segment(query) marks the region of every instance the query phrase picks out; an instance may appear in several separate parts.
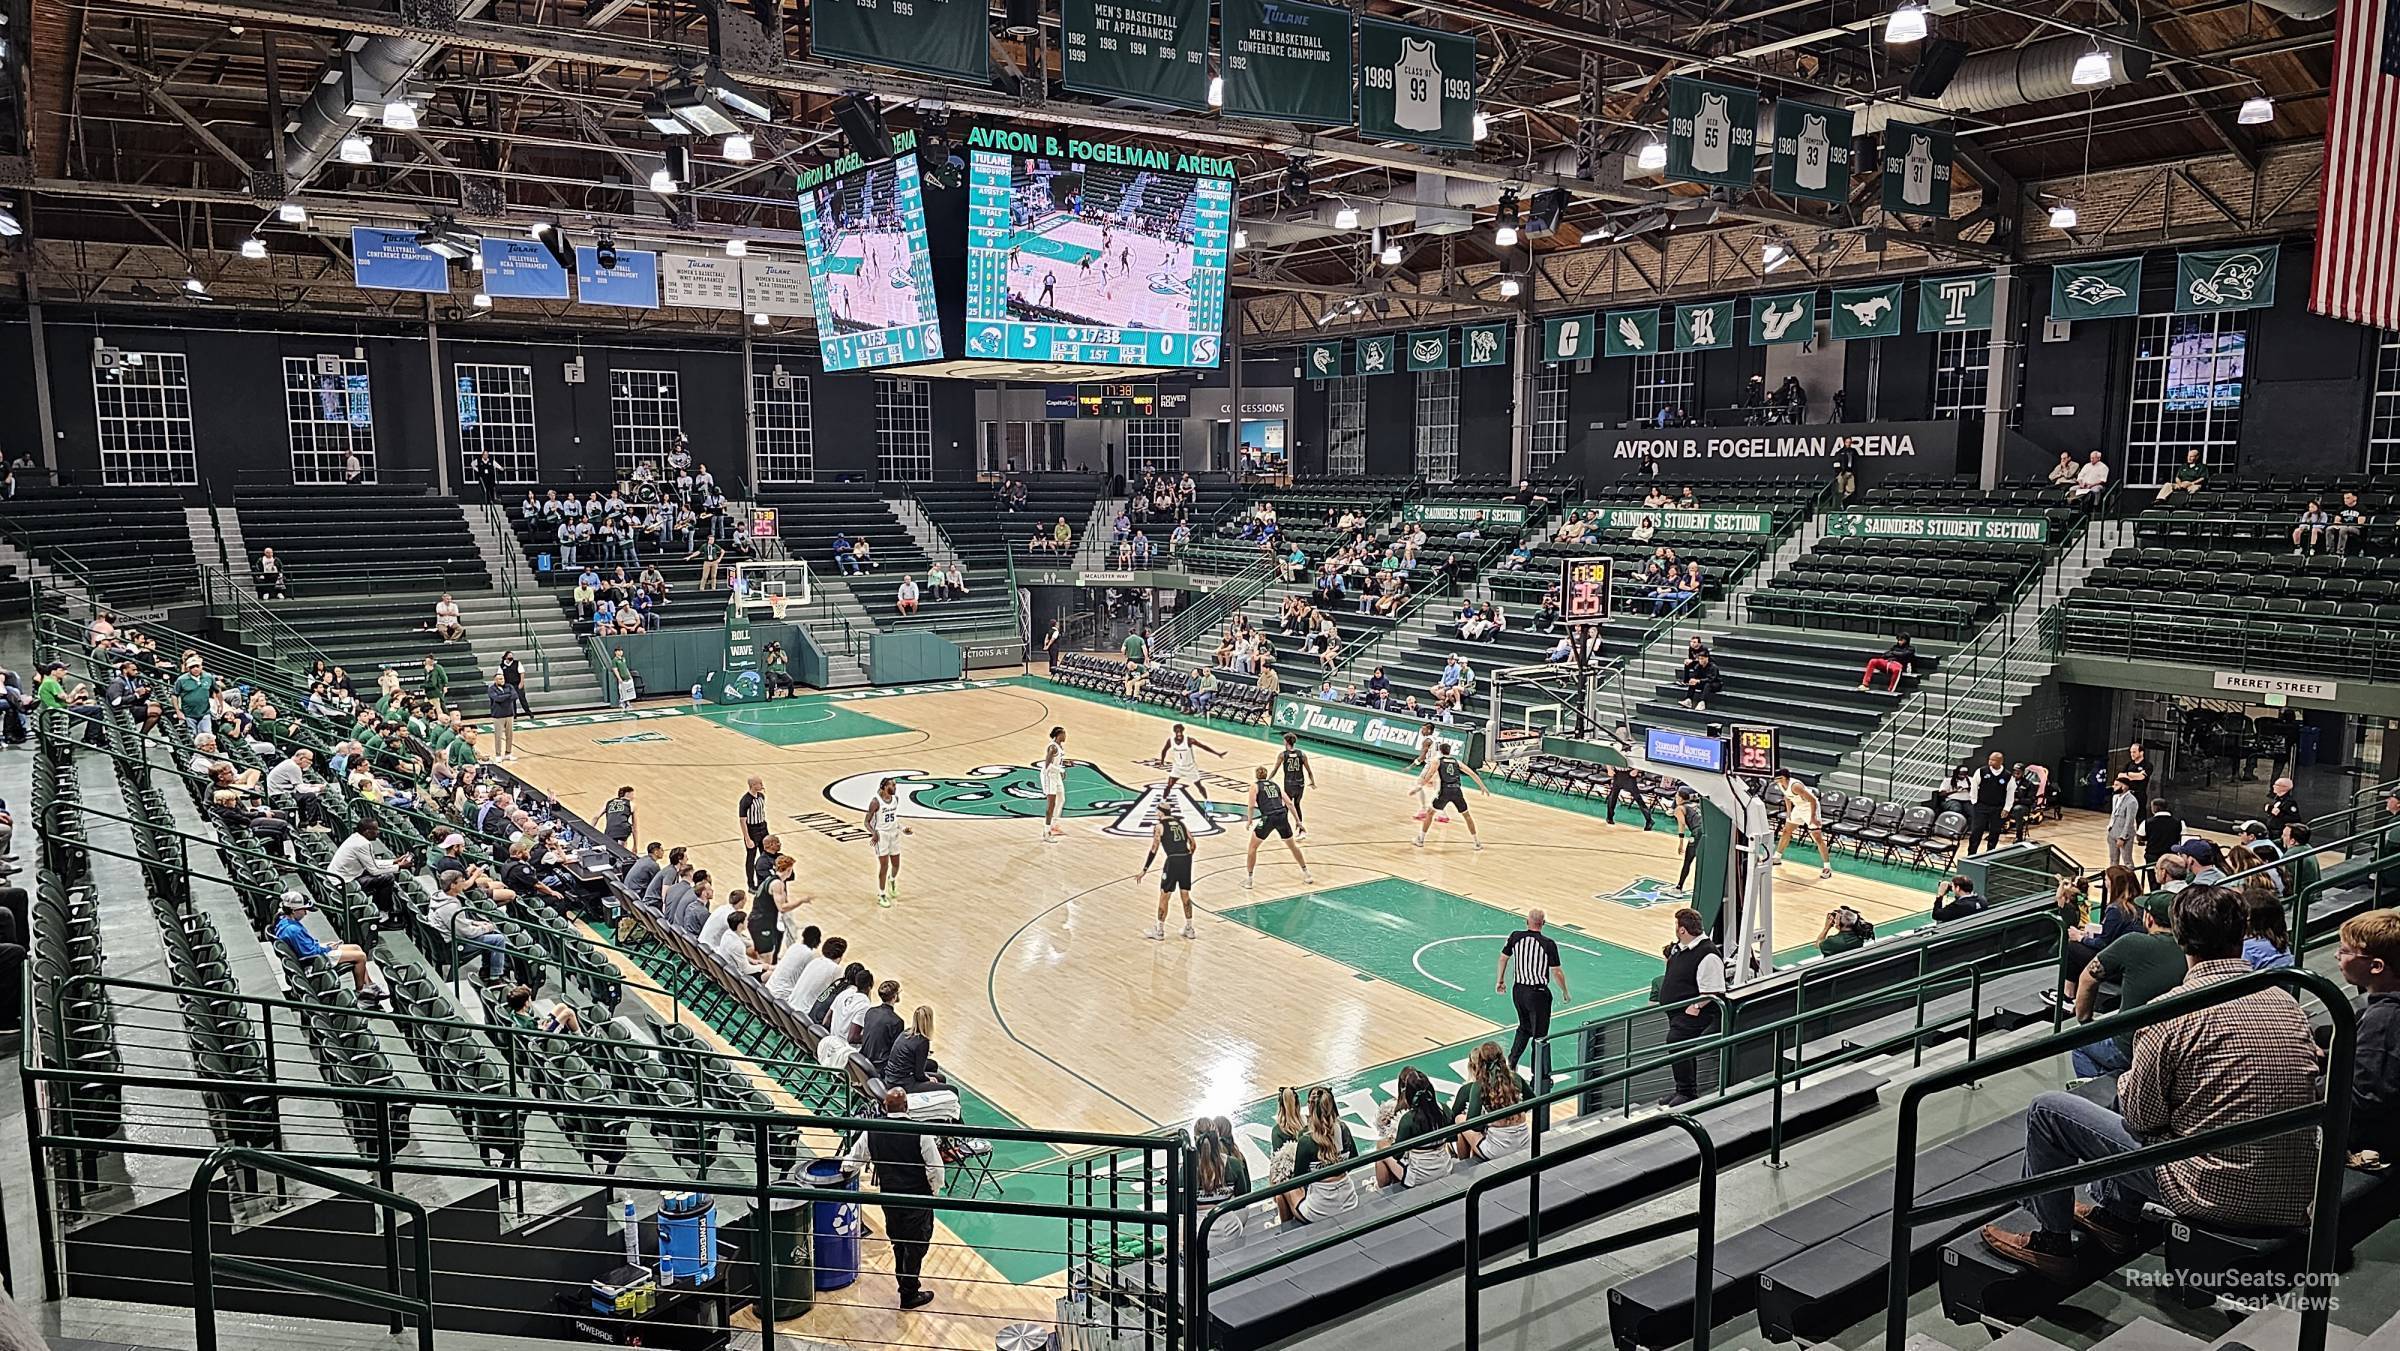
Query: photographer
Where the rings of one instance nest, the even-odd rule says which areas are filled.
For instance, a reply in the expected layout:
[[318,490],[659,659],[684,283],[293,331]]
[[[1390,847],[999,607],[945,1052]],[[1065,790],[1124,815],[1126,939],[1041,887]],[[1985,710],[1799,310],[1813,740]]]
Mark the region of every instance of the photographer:
[[1969,917],[1985,910],[1988,904],[1976,890],[1973,881],[1965,875],[1957,875],[1945,881],[1937,891],[1932,901],[1931,916],[1936,923],[1945,923]]
[[1828,912],[1815,943],[1820,955],[1829,957],[1858,949],[1875,936],[1874,925],[1852,907],[1842,906]]

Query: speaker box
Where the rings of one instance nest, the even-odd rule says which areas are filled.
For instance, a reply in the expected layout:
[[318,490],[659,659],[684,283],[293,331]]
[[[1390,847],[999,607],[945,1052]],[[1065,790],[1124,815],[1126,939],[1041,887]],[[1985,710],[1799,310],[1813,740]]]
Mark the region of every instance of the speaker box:
[[852,95],[839,100],[833,107],[834,121],[851,149],[865,161],[877,161],[890,158],[893,153],[892,140],[878,102],[871,97]]
[[1910,72],[1906,84],[1906,92],[1911,98],[1926,99],[1938,98],[1955,76],[1967,52],[1966,44],[1955,39],[1933,38],[1924,43],[1919,62]]
[[1567,202],[1567,195],[1562,189],[1550,189],[1536,194],[1524,212],[1522,222],[1523,233],[1529,237],[1548,236],[1556,231]]

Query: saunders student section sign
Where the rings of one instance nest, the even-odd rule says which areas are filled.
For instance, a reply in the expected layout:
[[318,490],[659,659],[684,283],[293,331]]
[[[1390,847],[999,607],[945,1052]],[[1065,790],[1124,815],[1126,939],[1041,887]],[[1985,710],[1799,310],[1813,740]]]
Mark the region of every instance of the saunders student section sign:
[[1952,421],[1799,426],[1639,429],[1590,428],[1580,469],[1587,482],[1612,482],[1644,476],[1655,462],[1657,478],[1670,489],[1683,480],[1831,478],[1837,451],[1846,446],[1856,451],[1859,481],[1870,485],[1898,475],[1948,476],[1959,472],[1960,424]]

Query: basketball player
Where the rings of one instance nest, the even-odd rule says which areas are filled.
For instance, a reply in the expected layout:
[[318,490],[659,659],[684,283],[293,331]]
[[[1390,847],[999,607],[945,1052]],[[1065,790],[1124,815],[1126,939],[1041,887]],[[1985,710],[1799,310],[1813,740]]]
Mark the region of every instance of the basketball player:
[[1313,786],[1313,768],[1306,753],[1298,748],[1296,734],[1288,732],[1283,735],[1284,749],[1277,755],[1283,782],[1283,795],[1288,799],[1299,839],[1305,840],[1307,836],[1301,804],[1305,789]]
[[913,828],[901,824],[896,795],[896,778],[886,777],[879,784],[876,798],[870,802],[867,814],[867,825],[877,864],[879,905],[888,908],[897,897],[901,863],[901,836],[913,833]]
[[1820,800],[1814,790],[1791,776],[1788,770],[1778,768],[1773,780],[1784,796],[1786,807],[1786,819],[1771,866],[1782,866],[1784,852],[1796,833],[1806,830],[1822,860],[1821,878],[1832,878],[1833,872],[1830,863],[1832,856],[1822,829]]
[[1163,746],[1159,758],[1167,766],[1169,777],[1162,796],[1171,797],[1178,784],[1189,784],[1204,800],[1207,795],[1205,784],[1201,781],[1195,751],[1204,750],[1221,759],[1226,753],[1188,736],[1184,724],[1179,722],[1172,725],[1170,737]]
[[1180,890],[1185,921],[1181,936],[1187,939],[1197,939],[1191,890],[1194,843],[1190,828],[1170,799],[1163,798],[1155,815],[1151,848],[1136,882],[1142,880],[1163,849],[1165,860],[1159,894],[1156,923],[1143,935],[1147,939],[1164,940],[1170,893]]
[[[1430,766],[1435,757],[1435,749],[1438,739],[1431,721],[1422,722],[1417,735],[1416,748],[1407,768],[1418,770]],[[1430,815],[1426,800],[1424,775],[1420,773],[1412,786],[1419,808],[1416,818],[1421,827]]]
[[1057,277],[1054,270],[1044,274],[1039,304],[1046,308],[1051,306],[1053,302]]
[[1490,789],[1473,768],[1456,759],[1456,744],[1441,741],[1437,758],[1427,764],[1418,779],[1418,790],[1421,796],[1427,788],[1435,788],[1426,817],[1419,819],[1419,829],[1414,842],[1417,847],[1423,847],[1430,827],[1446,805],[1456,807],[1470,834],[1475,850],[1482,848],[1477,830],[1463,794],[1461,775],[1472,778],[1480,790],[1490,796]]
[[1247,869],[1243,885],[1245,889],[1253,888],[1257,854],[1261,843],[1270,833],[1280,834],[1295,861],[1301,867],[1303,882],[1313,884],[1314,880],[1308,869],[1304,854],[1294,840],[1290,811],[1291,803],[1270,776],[1269,766],[1254,767],[1254,781],[1250,790],[1248,808],[1253,827],[1247,853]]
[[1050,843],[1064,834],[1059,823],[1062,814],[1066,760],[1064,749],[1067,730],[1062,726],[1054,726],[1050,731],[1043,759],[1039,766],[1039,783],[1045,802],[1045,824],[1041,837],[1044,843]]

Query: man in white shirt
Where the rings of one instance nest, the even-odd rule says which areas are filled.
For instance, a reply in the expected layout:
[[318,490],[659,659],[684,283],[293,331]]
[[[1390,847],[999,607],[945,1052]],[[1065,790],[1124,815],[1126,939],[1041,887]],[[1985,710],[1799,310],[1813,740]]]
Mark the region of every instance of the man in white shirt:
[[822,938],[821,928],[810,924],[800,933],[797,943],[790,943],[776,964],[767,982],[768,993],[777,1000],[787,1002],[807,967],[815,961]]
[[299,817],[306,829],[329,831],[321,800],[323,785],[309,780],[306,775],[314,766],[313,750],[303,747],[294,751],[268,771],[265,782],[269,795],[289,795],[297,801]]
[[2070,501],[2103,493],[2108,485],[2110,471],[2100,451],[2094,450],[2090,454],[2086,463],[2077,471],[2076,480],[2068,495]]
[[833,1037],[848,1045],[858,1045],[863,1038],[863,1017],[872,1005],[871,991],[874,987],[874,977],[862,966],[849,974],[849,980],[835,997],[827,1015],[826,1026]]
[[413,861],[407,854],[392,859],[381,854],[376,843],[380,830],[378,818],[371,814],[362,814],[354,831],[337,846],[328,864],[328,870],[341,879],[355,884],[378,905],[387,925],[396,923],[399,915],[398,877]]
[[735,969],[756,976],[763,968],[748,936],[748,913],[738,905],[730,905],[711,917],[710,924],[724,923],[724,927],[711,945],[722,960]]
[[839,979],[847,949],[846,939],[838,937],[826,938],[817,957],[805,967],[796,981],[786,1002],[792,1008],[805,1016],[823,994]]

